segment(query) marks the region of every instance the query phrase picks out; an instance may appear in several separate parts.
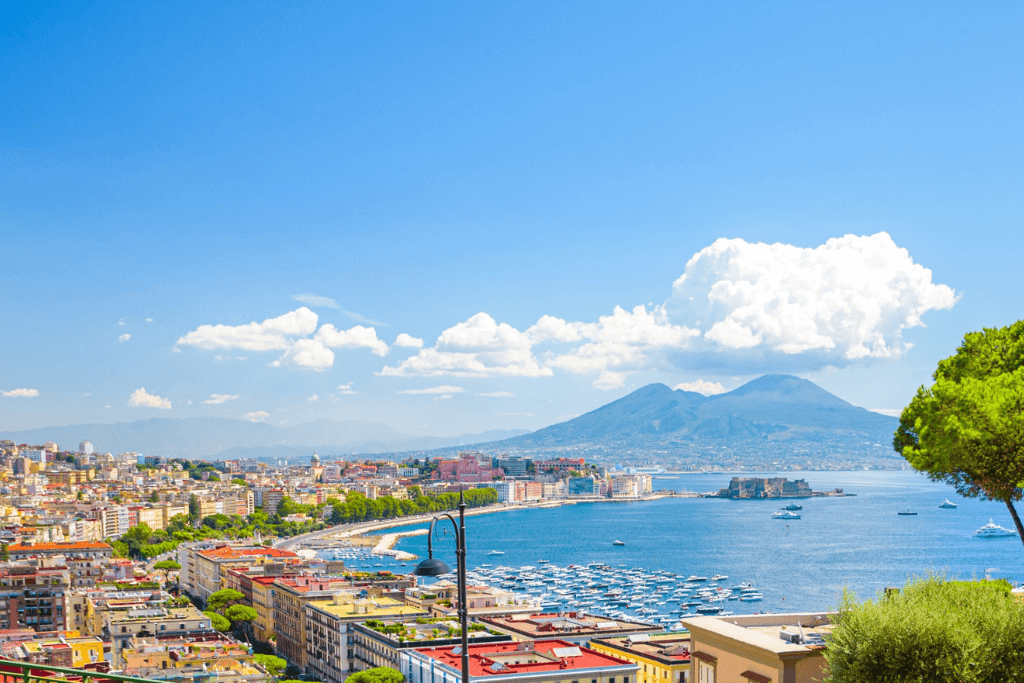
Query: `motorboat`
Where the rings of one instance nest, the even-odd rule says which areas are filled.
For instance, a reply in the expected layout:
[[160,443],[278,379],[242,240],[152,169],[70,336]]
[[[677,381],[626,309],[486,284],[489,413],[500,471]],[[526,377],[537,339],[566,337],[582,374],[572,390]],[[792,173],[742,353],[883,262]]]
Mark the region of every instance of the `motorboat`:
[[797,511],[802,510],[802,506],[794,503],[790,503],[790,504],[786,506],[782,509],[792,511]]
[[619,540],[615,540],[612,544],[614,546],[623,546],[627,545],[623,541]]
[[944,509],[956,509],[958,506],[958,504],[952,502],[945,498],[945,501],[937,507]]
[[990,519],[989,523],[975,531],[974,535],[978,537],[985,538],[1008,537],[1017,535],[1017,531],[1001,527],[1001,526],[995,524],[991,518]]
[[916,516],[919,514],[915,511],[914,511],[907,509],[909,510],[900,511],[899,510],[898,515],[903,516]]
[[504,551],[493,550],[488,553],[489,556],[494,556],[505,555]]
[[782,510],[772,514],[772,519],[778,519],[787,520],[800,519],[802,515],[786,510]]
[[700,576],[696,575],[690,575],[686,580],[686,582],[707,582],[707,577]]
[[712,577],[712,581],[718,581],[725,580],[729,578],[728,575],[716,574]]

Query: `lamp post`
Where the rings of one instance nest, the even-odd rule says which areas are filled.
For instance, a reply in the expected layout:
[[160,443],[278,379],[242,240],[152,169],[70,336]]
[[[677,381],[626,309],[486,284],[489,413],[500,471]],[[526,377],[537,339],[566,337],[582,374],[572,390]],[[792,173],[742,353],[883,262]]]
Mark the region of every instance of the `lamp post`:
[[450,513],[439,514],[432,518],[428,533],[428,558],[420,562],[413,573],[419,576],[437,576],[449,573],[452,569],[441,560],[433,558],[432,541],[436,522],[444,517],[452,523],[455,532],[457,565],[458,614],[461,628],[461,657],[462,683],[470,683],[468,647],[468,619],[466,561],[465,516],[466,505],[463,492],[460,490],[458,523]]

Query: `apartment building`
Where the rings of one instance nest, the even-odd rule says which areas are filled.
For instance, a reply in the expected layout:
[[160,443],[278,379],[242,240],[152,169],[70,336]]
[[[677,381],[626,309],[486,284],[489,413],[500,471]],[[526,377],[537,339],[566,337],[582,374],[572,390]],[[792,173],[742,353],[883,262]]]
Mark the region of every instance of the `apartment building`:
[[369,620],[380,622],[399,621],[429,617],[428,613],[391,598],[360,598],[351,593],[336,593],[328,599],[311,600],[304,605],[306,624],[306,660],[304,666],[307,672],[324,683],[342,683],[349,673],[356,670],[356,661],[354,657],[354,637],[351,633],[352,624]]
[[809,683],[822,680],[827,666],[824,658],[825,638],[832,628],[831,617],[828,613],[794,613],[721,617],[695,617],[682,622],[689,630],[692,641],[690,680],[696,683],[724,683],[728,681],[740,681],[758,683]]
[[639,634],[623,637],[607,637],[595,638],[590,641],[590,647],[596,651],[605,653],[636,664],[638,668],[637,683],[688,683],[691,665],[690,646],[690,637],[687,632],[679,633]]

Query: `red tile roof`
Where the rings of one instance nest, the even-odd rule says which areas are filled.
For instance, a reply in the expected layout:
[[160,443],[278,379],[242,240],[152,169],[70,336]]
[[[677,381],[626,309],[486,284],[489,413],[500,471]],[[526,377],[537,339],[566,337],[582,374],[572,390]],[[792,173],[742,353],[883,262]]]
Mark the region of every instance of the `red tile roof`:
[[26,545],[16,544],[9,546],[8,550],[12,553],[20,553],[40,551],[41,552],[57,552],[67,550],[94,550],[111,549],[111,546],[106,543],[100,542],[58,542],[56,543],[42,543]]
[[[469,644],[469,667],[471,676],[519,676],[526,673],[559,672],[559,676],[569,676],[568,672],[577,669],[588,669],[608,667],[628,667],[635,671],[636,666],[626,661],[559,639],[520,642],[479,644]],[[455,654],[456,647],[418,648],[417,652],[446,664],[456,670],[461,669],[461,652]],[[542,655],[540,660],[514,664],[514,658],[510,661],[507,657],[520,654],[526,657],[532,652],[521,648],[531,644],[535,653]],[[502,666],[494,667],[495,661],[501,661]],[[561,648],[566,651],[558,653]]]
[[200,554],[211,559],[228,559],[243,558],[255,556],[277,557],[284,558],[294,558],[299,557],[295,553],[274,548],[240,548],[229,546],[221,546],[217,548],[201,551]]

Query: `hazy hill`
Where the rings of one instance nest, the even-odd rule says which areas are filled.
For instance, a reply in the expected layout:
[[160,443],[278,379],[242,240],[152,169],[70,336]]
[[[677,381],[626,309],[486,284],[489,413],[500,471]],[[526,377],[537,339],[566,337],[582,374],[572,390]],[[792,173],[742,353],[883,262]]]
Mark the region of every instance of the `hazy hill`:
[[807,380],[787,375],[766,375],[729,392],[708,397],[695,393],[672,389],[662,384],[651,384],[577,418],[494,444],[515,449],[553,448],[585,444],[609,445],[630,442],[636,445],[667,443],[730,443],[786,439],[812,440],[846,435],[850,439],[890,440],[897,423],[896,418],[878,414],[848,403]]
[[98,423],[51,427],[0,433],[0,439],[9,439],[19,443],[39,444],[52,440],[62,448],[74,450],[82,440],[90,440],[98,452],[134,451],[167,457],[212,458],[274,457],[278,458],[307,457],[314,449],[325,455],[423,450],[505,438],[524,433],[525,430],[493,430],[477,434],[448,437],[417,437],[399,432],[383,424],[359,421],[320,421],[283,428],[268,424],[226,418],[198,417],[177,419],[160,418],[109,424]]

